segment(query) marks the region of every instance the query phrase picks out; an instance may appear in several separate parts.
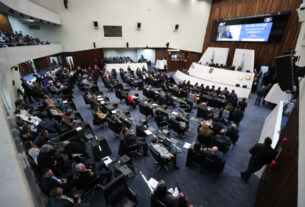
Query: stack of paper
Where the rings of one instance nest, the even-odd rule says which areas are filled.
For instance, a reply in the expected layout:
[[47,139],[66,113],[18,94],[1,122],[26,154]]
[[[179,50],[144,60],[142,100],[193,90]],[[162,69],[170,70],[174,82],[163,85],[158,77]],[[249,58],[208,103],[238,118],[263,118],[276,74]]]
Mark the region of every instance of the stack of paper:
[[148,182],[148,185],[153,189],[155,189],[157,186],[159,182],[153,178],[150,178]]
[[187,149],[189,149],[191,145],[190,143],[186,142],[185,143],[183,147]]

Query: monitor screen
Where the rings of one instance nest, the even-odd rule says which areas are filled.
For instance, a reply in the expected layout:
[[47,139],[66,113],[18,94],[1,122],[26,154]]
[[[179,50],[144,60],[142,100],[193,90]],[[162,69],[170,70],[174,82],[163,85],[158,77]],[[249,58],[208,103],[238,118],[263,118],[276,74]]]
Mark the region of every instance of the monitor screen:
[[263,42],[267,42],[269,38],[270,33],[272,26],[272,22],[267,23],[248,24],[230,25],[226,25],[225,23],[219,24],[218,28],[217,37],[216,41],[248,41]]
[[285,12],[280,12],[250,16],[237,17],[231,18],[221,19],[217,19],[213,21],[212,29],[210,37],[211,41],[228,41],[251,42],[279,42],[284,32],[288,18],[290,14],[290,11],[283,11]]

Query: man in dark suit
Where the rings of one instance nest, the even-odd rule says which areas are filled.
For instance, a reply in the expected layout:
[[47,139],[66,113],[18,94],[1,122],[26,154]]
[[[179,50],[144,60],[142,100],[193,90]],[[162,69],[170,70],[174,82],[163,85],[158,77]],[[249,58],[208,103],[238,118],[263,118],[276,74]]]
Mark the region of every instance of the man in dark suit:
[[272,150],[271,145],[272,141],[270,137],[266,137],[264,143],[262,144],[259,143],[254,145],[249,151],[252,155],[249,161],[247,170],[243,172],[241,172],[241,178],[246,182],[247,182],[250,176],[255,172],[259,170],[265,165],[270,163],[275,157],[277,152],[273,149]]
[[229,28],[226,28],[226,31],[223,33],[222,38],[232,39],[233,38]]
[[24,98],[28,97],[26,98],[28,98],[30,102],[32,102],[31,98],[32,96],[35,100],[35,97],[33,96],[33,92],[31,87],[27,82],[25,78],[20,79],[22,80],[22,86],[24,90],[25,97]]
[[226,133],[226,137],[227,135],[231,140],[231,141],[233,144],[234,146],[237,141],[238,141],[239,135],[239,131],[236,125],[237,124],[233,124],[227,129]]
[[63,189],[59,187],[55,187],[57,188],[53,188],[50,193],[50,207],[73,207],[90,206],[88,205],[81,205],[82,203],[81,195],[78,194],[76,195],[72,198],[63,194]]
[[59,178],[54,175],[53,171],[49,168],[46,168],[42,170],[42,176],[43,176],[41,180],[41,186],[44,192],[48,194],[49,195],[52,189],[56,187],[60,187],[63,188],[66,193],[73,187],[73,184],[70,182],[65,178]]

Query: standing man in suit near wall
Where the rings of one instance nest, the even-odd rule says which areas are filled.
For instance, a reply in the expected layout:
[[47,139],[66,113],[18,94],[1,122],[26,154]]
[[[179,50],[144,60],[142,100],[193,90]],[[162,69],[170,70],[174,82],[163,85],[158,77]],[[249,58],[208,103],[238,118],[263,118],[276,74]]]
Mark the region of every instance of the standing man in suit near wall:
[[249,151],[252,155],[249,162],[247,170],[243,172],[241,172],[241,178],[246,182],[247,182],[250,176],[255,172],[259,170],[265,165],[270,163],[275,157],[277,152],[273,149],[272,150],[271,145],[272,141],[270,137],[266,137],[264,143],[262,144],[259,143],[254,145]]

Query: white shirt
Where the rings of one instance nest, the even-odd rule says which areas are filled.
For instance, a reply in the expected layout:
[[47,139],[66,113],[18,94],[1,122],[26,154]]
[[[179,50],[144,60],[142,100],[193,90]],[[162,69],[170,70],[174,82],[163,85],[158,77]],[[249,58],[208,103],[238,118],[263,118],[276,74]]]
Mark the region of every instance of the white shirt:
[[160,144],[156,144],[152,143],[153,148],[158,152],[160,153],[161,158],[168,159],[172,157],[174,157],[174,155],[169,152],[164,145]]
[[28,153],[32,159],[33,159],[36,164],[38,164],[37,159],[38,156],[40,152],[40,149],[35,147],[31,147],[33,148],[29,149]]

